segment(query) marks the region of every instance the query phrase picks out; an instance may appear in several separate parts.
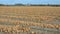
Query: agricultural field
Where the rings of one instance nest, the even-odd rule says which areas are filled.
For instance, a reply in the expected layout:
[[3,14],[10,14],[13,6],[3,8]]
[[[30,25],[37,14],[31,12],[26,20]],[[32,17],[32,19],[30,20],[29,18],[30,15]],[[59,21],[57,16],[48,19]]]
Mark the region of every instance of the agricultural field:
[[46,6],[0,6],[0,34],[60,34],[60,7],[56,7]]

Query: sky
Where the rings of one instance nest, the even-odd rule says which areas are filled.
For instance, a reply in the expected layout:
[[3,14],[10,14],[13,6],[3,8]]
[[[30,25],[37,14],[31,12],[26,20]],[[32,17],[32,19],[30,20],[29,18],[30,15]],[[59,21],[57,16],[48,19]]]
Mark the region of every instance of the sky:
[[0,4],[15,4],[19,3],[26,4],[59,4],[60,6],[60,0],[0,0]]

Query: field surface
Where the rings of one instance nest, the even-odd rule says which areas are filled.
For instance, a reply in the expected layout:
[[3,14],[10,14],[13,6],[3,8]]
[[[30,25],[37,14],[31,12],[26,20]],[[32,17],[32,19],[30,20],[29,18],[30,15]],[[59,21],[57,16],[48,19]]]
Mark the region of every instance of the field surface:
[[0,6],[0,34],[60,34],[60,7],[56,7],[42,6]]

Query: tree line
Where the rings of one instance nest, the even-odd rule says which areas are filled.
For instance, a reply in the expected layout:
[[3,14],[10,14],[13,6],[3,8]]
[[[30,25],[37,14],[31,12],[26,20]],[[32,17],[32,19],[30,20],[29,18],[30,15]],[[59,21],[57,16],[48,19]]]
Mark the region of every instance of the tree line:
[[46,4],[18,4],[10,5],[0,4],[0,6],[60,6],[60,5],[56,5],[48,4],[44,5]]

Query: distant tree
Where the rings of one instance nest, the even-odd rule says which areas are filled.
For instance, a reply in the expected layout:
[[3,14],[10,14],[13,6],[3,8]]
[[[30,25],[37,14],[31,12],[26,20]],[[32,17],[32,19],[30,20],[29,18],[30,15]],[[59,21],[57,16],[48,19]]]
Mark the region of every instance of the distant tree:
[[0,4],[0,6],[4,6],[4,4]]
[[24,6],[24,4],[15,4],[15,6]]

